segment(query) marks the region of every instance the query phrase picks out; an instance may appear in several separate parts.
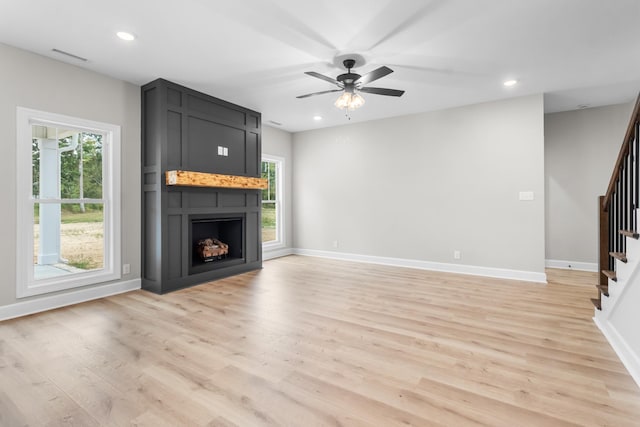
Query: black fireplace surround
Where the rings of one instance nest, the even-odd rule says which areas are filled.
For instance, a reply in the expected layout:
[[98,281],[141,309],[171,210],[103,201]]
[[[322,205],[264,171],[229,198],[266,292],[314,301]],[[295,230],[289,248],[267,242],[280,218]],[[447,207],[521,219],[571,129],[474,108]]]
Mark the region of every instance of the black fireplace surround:
[[[164,173],[169,170],[182,170],[260,178],[261,142],[261,117],[259,113],[186,88],[160,78],[142,87],[142,238],[142,288],[158,294],[261,268],[262,260],[260,225],[261,204],[259,190],[178,186],[166,186]],[[225,256],[205,262],[196,255],[197,241],[212,237],[229,245],[229,252]]]

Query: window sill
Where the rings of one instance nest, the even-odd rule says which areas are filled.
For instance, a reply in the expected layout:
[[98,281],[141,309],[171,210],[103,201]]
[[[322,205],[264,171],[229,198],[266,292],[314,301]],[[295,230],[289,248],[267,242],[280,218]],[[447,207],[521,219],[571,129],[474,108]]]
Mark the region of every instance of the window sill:
[[40,295],[82,287],[86,286],[97,285],[121,279],[121,274],[107,270],[99,270],[97,271],[89,271],[85,273],[78,273],[70,275],[67,277],[57,277],[28,282],[27,286],[18,286],[16,298],[21,298]]

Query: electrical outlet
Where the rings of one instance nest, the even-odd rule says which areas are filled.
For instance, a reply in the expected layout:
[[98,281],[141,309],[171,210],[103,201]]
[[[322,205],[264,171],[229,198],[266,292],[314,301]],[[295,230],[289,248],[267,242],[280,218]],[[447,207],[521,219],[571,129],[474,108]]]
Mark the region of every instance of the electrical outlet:
[[458,250],[454,250],[454,251],[453,255],[454,259],[459,260],[461,259],[461,252]]
[[334,240],[332,243],[333,248],[337,248],[339,247],[339,243],[338,240]]
[[519,200],[522,201],[533,201],[534,199],[534,192],[530,191],[523,191],[519,192]]
[[125,274],[130,274],[130,264],[123,264],[122,269],[122,273]]

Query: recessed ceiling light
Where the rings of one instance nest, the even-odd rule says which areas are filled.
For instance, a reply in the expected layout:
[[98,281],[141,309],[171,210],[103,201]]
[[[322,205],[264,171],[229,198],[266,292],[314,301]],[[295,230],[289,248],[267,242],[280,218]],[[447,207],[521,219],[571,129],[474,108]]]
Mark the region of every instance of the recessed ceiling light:
[[131,41],[135,40],[135,36],[132,34],[127,32],[121,31],[119,32],[117,32],[116,35],[121,39],[127,41]]
[[319,121],[323,119],[322,118],[321,116],[316,116],[318,115],[314,116],[313,118],[315,121]]
[[503,85],[507,87],[511,87],[517,84],[519,82],[516,80],[508,80],[504,82]]

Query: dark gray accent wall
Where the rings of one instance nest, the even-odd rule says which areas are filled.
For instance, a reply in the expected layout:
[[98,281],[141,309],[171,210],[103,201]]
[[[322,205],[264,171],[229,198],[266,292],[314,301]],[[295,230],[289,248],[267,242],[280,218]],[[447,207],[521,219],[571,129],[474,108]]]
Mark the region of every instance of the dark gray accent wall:
[[[142,240],[142,287],[153,292],[162,293],[236,274],[260,268],[262,264],[260,224],[261,207],[259,190],[246,190],[165,186],[165,174],[166,170],[183,170],[253,177],[260,177],[261,137],[261,114],[159,78],[142,87]],[[210,268],[191,268],[192,243],[190,239],[190,220],[208,215],[215,217],[226,216],[242,218],[244,222],[243,235],[244,244],[242,259],[229,263],[212,264]],[[218,146],[227,147],[228,156],[218,155]]]

